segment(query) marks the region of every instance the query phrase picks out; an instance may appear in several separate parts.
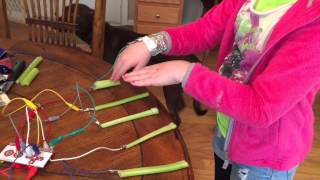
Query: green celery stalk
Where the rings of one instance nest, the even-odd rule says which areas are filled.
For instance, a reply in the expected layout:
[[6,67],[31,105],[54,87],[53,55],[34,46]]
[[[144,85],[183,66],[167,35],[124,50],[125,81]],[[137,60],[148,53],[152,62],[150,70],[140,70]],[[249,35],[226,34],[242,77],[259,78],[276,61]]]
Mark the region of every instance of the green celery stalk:
[[24,80],[23,78],[21,82],[20,80],[20,84],[23,86],[29,86],[34,79],[39,73],[39,69],[37,68],[33,68],[24,78]]
[[29,75],[29,72],[39,65],[43,60],[44,59],[40,56],[38,57],[36,57],[32,62],[19,77],[16,81],[17,84],[21,83],[23,80],[27,75],[28,73]]
[[100,126],[103,128],[107,128],[118,124],[134,120],[149,116],[155,115],[159,113],[159,112],[158,108],[154,108],[156,107],[152,108],[143,112],[138,113],[131,115],[120,118],[106,122],[107,123],[102,123]]
[[146,92],[144,93],[130,97],[120,100],[104,104],[96,106],[95,109],[97,111],[98,111],[109,108],[121,105],[127,103],[137,100],[144,98],[149,96],[149,94],[150,93]]
[[167,125],[146,135],[126,145],[125,146],[126,149],[128,149],[137,145],[154,137],[164,133],[170,131],[177,128],[176,124],[172,123],[171,123]]
[[118,171],[118,175],[122,178],[136,176],[146,175],[153,174],[170,172],[182,169],[189,167],[189,164],[184,160],[181,161],[165,165],[154,166],[146,167],[136,168],[125,170],[120,170]]
[[100,89],[107,88],[115,86],[121,85],[120,81],[114,81],[116,82],[109,80],[102,80],[94,82],[93,87],[92,85],[92,89],[96,90]]

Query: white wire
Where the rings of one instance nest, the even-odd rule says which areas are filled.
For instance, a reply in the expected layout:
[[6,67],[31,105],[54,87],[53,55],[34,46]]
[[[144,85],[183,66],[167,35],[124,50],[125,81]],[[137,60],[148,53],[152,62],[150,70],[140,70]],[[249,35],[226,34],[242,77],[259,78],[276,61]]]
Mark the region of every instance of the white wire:
[[36,120],[40,122],[40,126],[42,135],[43,141],[46,141],[44,131],[43,124],[41,119],[37,112],[35,112],[37,118],[38,119]]
[[123,149],[124,148],[111,149],[113,148],[103,147],[98,147],[94,149],[93,149],[88,152],[78,156],[67,158],[54,159],[50,159],[51,162],[66,161],[78,159],[82,158],[96,151],[101,150],[117,151],[119,151]]
[[27,131],[26,144],[28,147],[29,143],[29,139],[30,127],[30,123],[28,111],[28,107],[26,105],[25,109],[27,120]]

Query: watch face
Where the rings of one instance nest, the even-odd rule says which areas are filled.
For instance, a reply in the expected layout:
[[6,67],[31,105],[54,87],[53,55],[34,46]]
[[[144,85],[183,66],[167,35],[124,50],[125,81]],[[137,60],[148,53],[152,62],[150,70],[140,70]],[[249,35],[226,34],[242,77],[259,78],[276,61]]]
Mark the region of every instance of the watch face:
[[155,48],[156,50],[157,45],[152,39],[147,36],[144,36],[146,37],[142,37],[144,38],[142,39],[145,44],[150,52],[152,52]]
[[152,50],[156,48],[157,48],[157,46],[156,42],[150,39],[150,45]]

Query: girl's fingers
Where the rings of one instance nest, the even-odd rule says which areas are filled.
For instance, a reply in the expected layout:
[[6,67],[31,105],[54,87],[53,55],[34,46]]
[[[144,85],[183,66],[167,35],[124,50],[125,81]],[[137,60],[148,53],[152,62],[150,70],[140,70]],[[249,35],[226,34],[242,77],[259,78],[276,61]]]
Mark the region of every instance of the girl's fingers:
[[119,67],[122,67],[118,65],[121,64],[121,61],[117,61],[114,66],[113,69],[113,71],[110,79],[113,80],[119,80],[117,78],[119,71]]
[[151,86],[155,85],[154,82],[153,78],[149,78],[141,80],[131,82],[132,85],[137,86],[141,86],[139,87],[146,86]]
[[123,76],[123,79],[128,82],[138,81],[141,80],[149,78],[151,78],[155,75],[156,71],[152,69],[146,68],[143,69],[139,71],[129,73]]
[[142,75],[138,75],[129,77],[126,78],[125,76],[124,81],[131,83],[136,81],[145,80],[143,79],[148,79],[152,78],[152,74],[140,74]]
[[130,73],[125,74],[125,77],[130,77],[139,75],[147,73],[157,72],[156,71],[158,68],[154,66],[147,66],[139,70],[130,72]]
[[129,65],[124,63],[120,62],[116,68],[118,68],[114,71],[115,73],[113,81],[114,80],[119,80],[122,75],[128,70],[129,67],[130,69]]
[[131,73],[127,73],[123,76],[127,77],[130,77],[139,75],[147,73],[150,73],[152,71],[148,68],[143,68],[143,69],[135,71],[129,72]]

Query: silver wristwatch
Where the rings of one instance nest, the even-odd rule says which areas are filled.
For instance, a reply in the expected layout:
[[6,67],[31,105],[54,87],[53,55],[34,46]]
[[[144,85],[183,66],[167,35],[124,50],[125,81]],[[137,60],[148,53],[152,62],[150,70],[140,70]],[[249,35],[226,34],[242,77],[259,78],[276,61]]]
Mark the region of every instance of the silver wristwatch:
[[141,37],[131,43],[138,42],[144,42],[148,49],[151,54],[151,56],[155,56],[163,52],[167,51],[168,48],[165,37],[164,37],[165,35],[164,34],[160,32],[161,33],[152,34],[148,36]]

